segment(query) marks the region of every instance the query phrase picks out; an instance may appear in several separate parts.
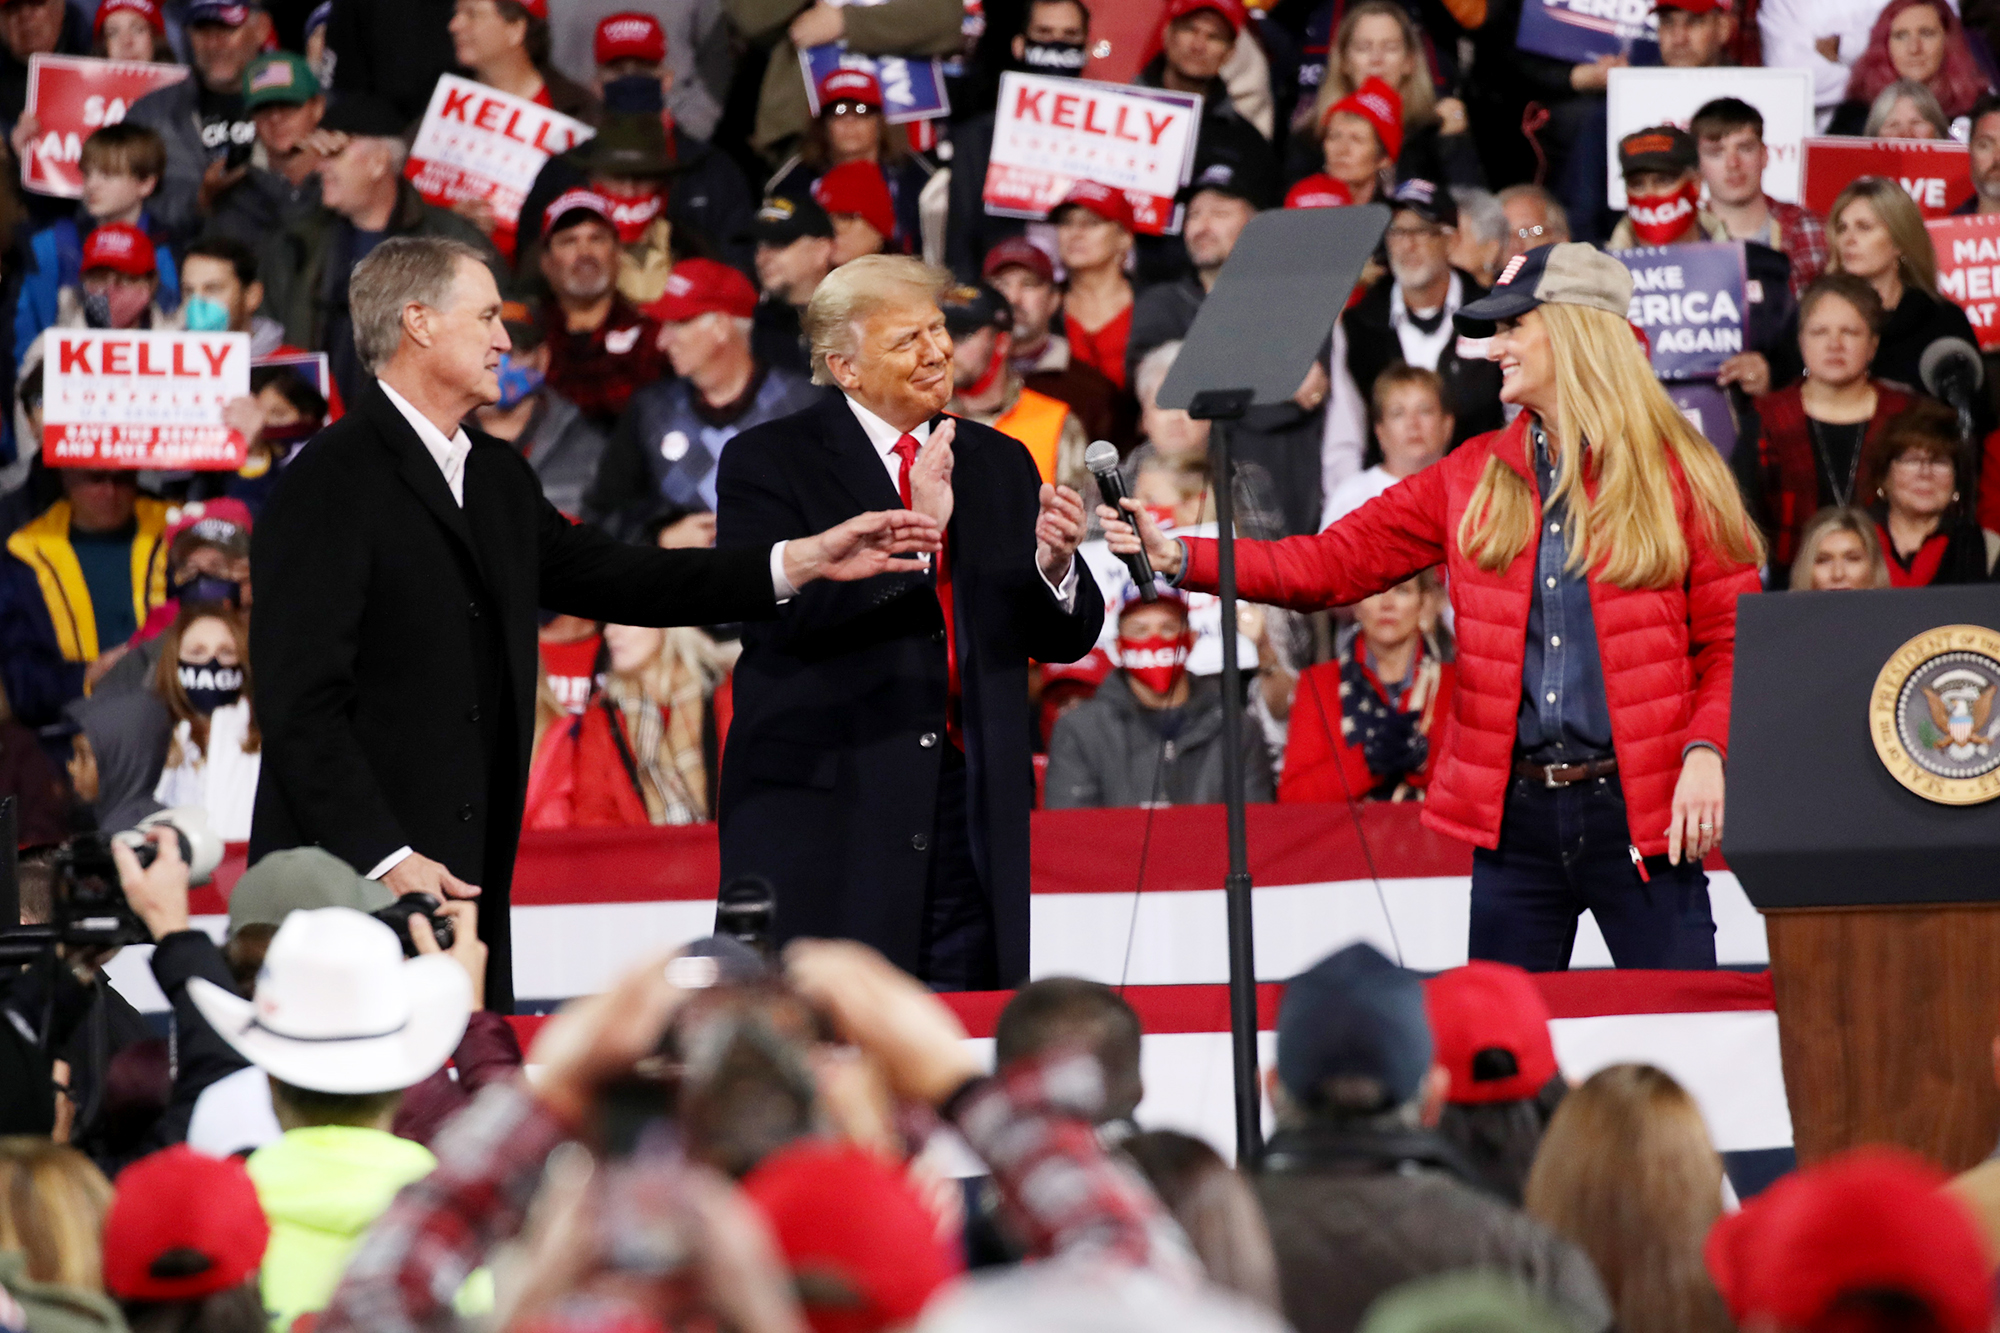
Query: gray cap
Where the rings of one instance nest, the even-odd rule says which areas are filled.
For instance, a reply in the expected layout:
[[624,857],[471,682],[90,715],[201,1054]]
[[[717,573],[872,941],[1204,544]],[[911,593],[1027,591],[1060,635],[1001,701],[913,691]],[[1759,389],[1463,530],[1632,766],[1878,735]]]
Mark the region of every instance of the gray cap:
[[1562,242],[1537,247],[1511,259],[1486,295],[1461,307],[1453,316],[1458,334],[1475,338],[1491,336],[1496,321],[1517,318],[1539,305],[1553,303],[1586,306],[1628,318],[1633,286],[1632,274],[1621,261],[1584,242]]
[[372,913],[393,903],[396,895],[382,883],[362,877],[345,862],[320,848],[304,847],[270,852],[240,877],[229,898],[229,930],[231,935],[250,924],[280,925],[291,912],[337,906]]

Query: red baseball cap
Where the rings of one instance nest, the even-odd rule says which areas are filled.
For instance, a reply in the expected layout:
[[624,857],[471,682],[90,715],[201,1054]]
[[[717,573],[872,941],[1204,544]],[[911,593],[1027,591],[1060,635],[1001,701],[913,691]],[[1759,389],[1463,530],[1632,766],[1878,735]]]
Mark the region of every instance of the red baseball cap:
[[1284,202],[1285,208],[1316,208],[1349,206],[1353,202],[1351,190],[1343,183],[1321,172],[1310,175],[1297,182],[1286,195]]
[[809,1139],[795,1143],[767,1158],[741,1182],[744,1193],[766,1214],[789,1269],[799,1280],[806,1321],[815,1333],[862,1333],[912,1323],[935,1291],[955,1278],[963,1267],[956,1251],[939,1240],[934,1220],[903,1175],[883,1159],[851,1143]]
[[254,522],[252,512],[243,501],[229,496],[192,501],[168,510],[164,541],[170,554],[170,564],[182,553],[175,548],[184,535],[192,534],[187,543],[191,549],[196,543],[214,546],[233,556],[248,557],[249,541]]
[[93,25],[93,37],[101,42],[104,25],[109,15],[122,10],[141,14],[156,34],[165,34],[164,16],[160,8],[153,0],[102,0],[97,10]]
[[594,39],[594,62],[601,66],[622,59],[632,59],[651,64],[660,64],[666,59],[666,39],[663,29],[657,20],[648,14],[634,11],[624,11],[605,18],[597,26]]
[[1559,1070],[1549,1031],[1550,1010],[1531,976],[1520,967],[1476,960],[1433,977],[1426,982],[1426,1005],[1432,1028],[1436,1061],[1450,1073],[1449,1102],[1464,1105],[1533,1099]]
[[1129,231],[1135,230],[1135,218],[1130,201],[1124,192],[1091,180],[1079,179],[1071,187],[1060,203],[1050,210],[1048,217],[1051,222],[1057,221],[1063,210],[1073,206],[1082,208],[1098,217],[1116,224]]
[[1023,237],[1013,237],[1001,242],[988,251],[982,266],[982,277],[989,281],[1006,268],[1019,267],[1028,269],[1043,282],[1053,284],[1055,280],[1054,265],[1047,253]]
[[111,223],[97,227],[83,244],[80,268],[85,272],[97,269],[108,269],[132,276],[144,276],[156,273],[156,256],[153,244],[146,234],[133,225],[125,223]]
[[688,258],[674,265],[661,296],[645,310],[648,315],[662,323],[690,320],[717,311],[742,319],[754,316],[758,295],[748,279],[732,266],[703,258]]
[[577,212],[591,213],[610,227],[616,228],[611,201],[598,192],[583,188],[573,188],[561,194],[545,209],[543,221],[544,236],[551,236],[558,230],[557,225],[565,216]]
[[1986,1333],[1993,1313],[1993,1295],[1981,1235],[1963,1204],[1944,1188],[1948,1178],[1930,1163],[1901,1149],[1873,1145],[1843,1153],[1784,1178],[1714,1225],[1704,1246],[1707,1267],[1737,1324],[1768,1321],[1787,1329],[1817,1329],[1842,1296],[1864,1291],[1900,1293],[1923,1303],[1944,1333]]
[[858,215],[886,239],[895,232],[895,208],[884,176],[877,163],[867,160],[856,160],[832,167],[811,186],[814,199],[828,215]]
[[1402,101],[1396,90],[1378,77],[1370,76],[1353,93],[1328,107],[1321,120],[1321,133],[1333,115],[1340,113],[1353,114],[1369,121],[1386,155],[1393,160],[1400,154],[1403,140]]
[[818,104],[822,111],[836,101],[855,101],[880,109],[884,102],[880,84],[875,75],[867,70],[851,68],[837,68],[820,79],[817,90]]
[[191,1301],[238,1286],[258,1270],[269,1238],[269,1226],[248,1173],[240,1159],[207,1157],[182,1143],[140,1159],[121,1171],[103,1229],[104,1286],[122,1300]]
[[1055,684],[1070,683],[1094,689],[1102,685],[1114,668],[1109,656],[1102,647],[1093,649],[1083,657],[1072,663],[1041,663],[1042,684],[1045,690]]
[[1239,0],[1174,0],[1167,9],[1166,21],[1170,24],[1197,12],[1205,10],[1217,13],[1229,24],[1233,33],[1239,35],[1248,22],[1247,12]]

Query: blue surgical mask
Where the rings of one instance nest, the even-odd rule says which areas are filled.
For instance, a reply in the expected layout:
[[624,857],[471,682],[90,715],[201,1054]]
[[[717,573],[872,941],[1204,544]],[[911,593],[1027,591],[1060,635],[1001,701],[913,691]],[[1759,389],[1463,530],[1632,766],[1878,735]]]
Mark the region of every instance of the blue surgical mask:
[[229,312],[225,306],[201,296],[189,296],[185,303],[185,328],[192,332],[224,332],[229,330]]
[[500,395],[497,407],[503,410],[513,408],[534,393],[543,385],[545,376],[543,371],[515,360],[508,354],[503,353],[497,373]]

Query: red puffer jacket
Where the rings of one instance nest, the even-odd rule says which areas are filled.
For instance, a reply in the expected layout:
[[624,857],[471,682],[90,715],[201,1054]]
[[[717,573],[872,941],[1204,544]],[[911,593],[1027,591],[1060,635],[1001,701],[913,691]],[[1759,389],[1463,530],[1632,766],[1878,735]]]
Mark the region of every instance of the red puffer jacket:
[[[1453,709],[1421,818],[1433,828],[1490,849],[1497,846],[1514,751],[1536,549],[1531,545],[1498,574],[1480,569],[1457,545],[1455,532],[1489,456],[1496,456],[1532,484],[1525,414],[1505,430],[1475,437],[1429,468],[1401,482],[1317,536],[1237,544],[1239,592],[1248,600],[1306,611],[1355,602],[1439,563],[1446,564],[1459,648]],[[1684,583],[1661,590],[1627,590],[1592,578],[1589,587],[1613,735],[1633,845],[1646,856],[1662,854],[1684,746],[1699,739],[1726,753],[1737,596],[1761,587],[1756,567],[1730,562],[1695,533],[1689,495],[1675,468],[1679,508],[1693,558]],[[1203,592],[1217,589],[1215,542],[1188,538],[1183,587]]]

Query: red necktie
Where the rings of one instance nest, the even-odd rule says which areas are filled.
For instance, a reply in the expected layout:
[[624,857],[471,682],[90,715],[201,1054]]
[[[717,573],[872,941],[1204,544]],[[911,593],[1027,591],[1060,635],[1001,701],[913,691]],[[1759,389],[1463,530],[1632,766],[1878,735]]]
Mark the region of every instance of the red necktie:
[[[961,719],[961,682],[957,654],[950,569],[946,549],[937,554],[936,590],[945,626],[948,674],[947,732],[954,744],[963,751]],[[907,508],[912,504],[911,475],[921,445],[914,437],[906,433],[897,438],[892,450],[899,460],[898,487],[902,504]]]

